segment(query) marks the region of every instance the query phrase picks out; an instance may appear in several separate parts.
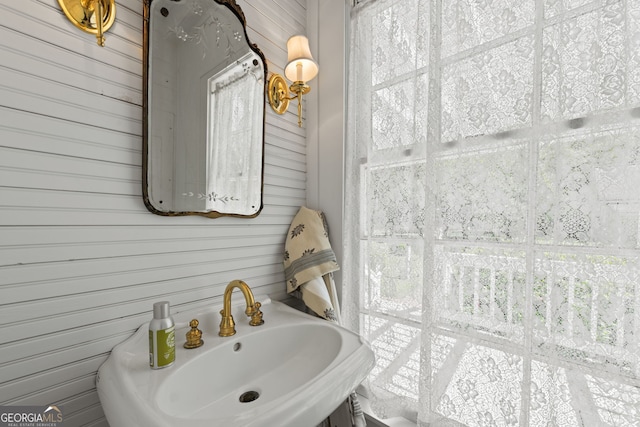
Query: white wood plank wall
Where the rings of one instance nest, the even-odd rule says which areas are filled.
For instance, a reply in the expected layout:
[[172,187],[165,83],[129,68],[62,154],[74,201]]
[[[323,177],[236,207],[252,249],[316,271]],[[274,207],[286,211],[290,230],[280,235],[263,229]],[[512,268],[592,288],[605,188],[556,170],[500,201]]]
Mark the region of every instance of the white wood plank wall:
[[[283,298],[285,289],[281,260],[285,235],[293,215],[306,199],[305,129],[298,128],[295,110],[278,117],[267,105],[264,204],[263,212],[255,219],[183,217],[170,218],[153,215],[144,208],[141,195],[142,75],[142,0],[117,0],[117,21],[106,35],[106,48],[97,47],[94,37],[75,28],[62,14],[56,0],[0,0],[0,405],[61,405],[65,416],[65,426],[107,426],[95,388],[95,373],[113,346],[130,336],[139,325],[150,319],[152,303],[167,298],[177,313],[220,302],[225,285],[232,279],[244,279],[256,292]],[[286,61],[286,39],[293,34],[306,32],[306,0],[237,0],[247,16],[249,39],[260,47],[267,58],[269,70],[281,73]]]

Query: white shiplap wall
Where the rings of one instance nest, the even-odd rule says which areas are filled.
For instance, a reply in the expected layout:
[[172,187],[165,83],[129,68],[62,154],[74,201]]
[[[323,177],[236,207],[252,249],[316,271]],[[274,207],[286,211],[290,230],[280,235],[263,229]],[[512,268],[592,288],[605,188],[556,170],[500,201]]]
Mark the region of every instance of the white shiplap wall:
[[[175,313],[218,303],[228,281],[243,278],[258,293],[284,298],[284,279],[281,265],[284,237],[293,216],[305,201],[306,162],[305,129],[299,129],[293,112],[277,117],[267,105],[265,161],[264,209],[256,219],[184,217],[170,218],[153,215],[144,208],[141,195],[142,99],[142,0],[117,0],[117,21],[106,35],[106,48],[97,47],[94,36],[77,30],[62,14],[56,0],[0,0],[0,405],[63,405],[66,426],[107,426],[94,385],[96,371],[113,346],[130,336],[139,325],[150,319],[152,302],[168,298]],[[249,37],[267,56],[269,71],[281,72],[286,60],[286,40],[290,35],[306,32],[306,0],[237,0],[247,17]]]

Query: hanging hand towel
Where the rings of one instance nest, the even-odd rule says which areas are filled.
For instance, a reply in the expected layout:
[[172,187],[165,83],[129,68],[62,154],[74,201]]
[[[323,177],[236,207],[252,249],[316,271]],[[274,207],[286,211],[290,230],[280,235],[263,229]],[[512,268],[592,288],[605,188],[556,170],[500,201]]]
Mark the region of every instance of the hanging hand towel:
[[328,320],[336,320],[337,309],[334,305],[322,277],[340,269],[328,238],[326,223],[323,213],[305,207],[301,207],[292,222],[287,235],[285,245],[284,267],[288,293],[299,292],[305,304],[320,316]]

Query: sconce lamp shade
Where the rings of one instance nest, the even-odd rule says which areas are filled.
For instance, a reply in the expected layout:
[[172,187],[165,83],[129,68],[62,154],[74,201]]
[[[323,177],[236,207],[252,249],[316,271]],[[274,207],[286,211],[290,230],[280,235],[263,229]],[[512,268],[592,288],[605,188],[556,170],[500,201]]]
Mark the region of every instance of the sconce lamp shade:
[[318,66],[311,54],[307,37],[300,35],[290,37],[287,43],[288,57],[288,62],[285,68],[285,75],[287,79],[293,82],[300,81],[307,82],[313,79],[318,73]]

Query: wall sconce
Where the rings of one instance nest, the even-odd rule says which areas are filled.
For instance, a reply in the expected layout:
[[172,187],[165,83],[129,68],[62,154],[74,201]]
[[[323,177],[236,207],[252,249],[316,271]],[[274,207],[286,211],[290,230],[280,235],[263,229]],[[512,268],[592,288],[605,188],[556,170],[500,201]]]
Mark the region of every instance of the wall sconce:
[[82,30],[96,35],[98,46],[105,46],[105,38],[103,34],[111,27],[115,20],[115,0],[57,0],[60,6],[66,16],[74,25]]
[[[273,110],[279,114],[284,114],[287,110],[289,105],[289,101],[297,98],[298,102],[298,126],[302,127],[302,95],[306,94],[310,91],[310,87],[306,83],[314,78],[318,72],[318,66],[311,54],[307,37],[300,35],[292,36],[287,42],[288,62],[284,70],[285,76],[294,83],[288,88],[285,79],[279,74],[275,73],[269,78],[268,87],[268,96],[269,102]],[[295,96],[291,97],[287,96],[290,90]]]

